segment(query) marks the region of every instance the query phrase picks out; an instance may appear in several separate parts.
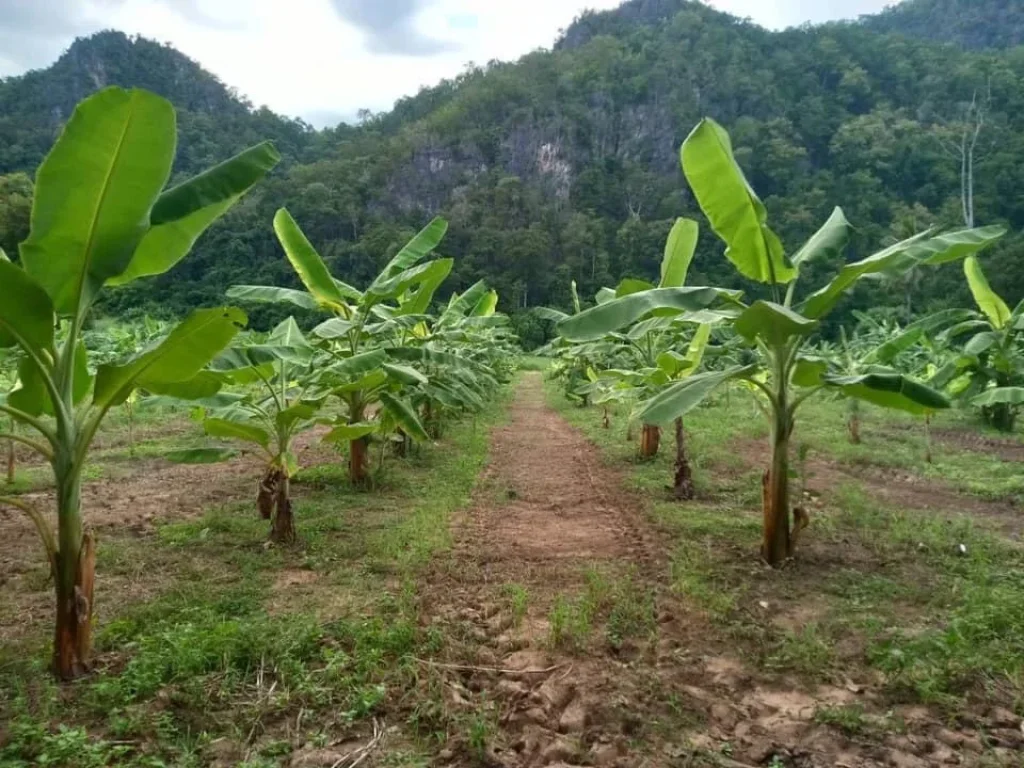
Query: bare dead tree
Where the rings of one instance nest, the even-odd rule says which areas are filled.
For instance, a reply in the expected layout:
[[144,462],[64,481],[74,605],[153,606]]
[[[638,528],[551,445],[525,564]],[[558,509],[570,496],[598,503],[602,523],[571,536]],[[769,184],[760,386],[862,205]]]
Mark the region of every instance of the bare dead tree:
[[976,91],[965,117],[961,138],[960,150],[961,160],[961,195],[963,211],[966,227],[973,228],[975,224],[974,201],[974,167],[977,144],[984,125],[986,113],[986,106],[978,104]]
[[962,214],[967,228],[973,228],[975,224],[974,195],[975,165],[980,137],[985,126],[991,102],[991,84],[989,83],[981,100],[977,91],[973,93],[971,102],[965,109],[962,119],[956,124],[956,141],[943,141],[942,144],[946,151],[958,159],[961,169],[961,198]]

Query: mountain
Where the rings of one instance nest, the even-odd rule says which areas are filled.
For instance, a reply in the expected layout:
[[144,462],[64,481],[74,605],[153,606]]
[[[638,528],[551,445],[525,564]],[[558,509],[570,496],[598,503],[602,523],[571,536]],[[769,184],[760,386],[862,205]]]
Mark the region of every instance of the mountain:
[[[235,282],[294,281],[269,228],[275,208],[286,205],[337,273],[356,285],[370,278],[393,251],[434,214],[452,222],[443,252],[456,258],[452,290],[484,277],[500,291],[507,311],[542,304],[568,306],[570,280],[576,280],[584,297],[624,276],[655,277],[666,233],[676,215],[700,216],[678,168],[678,146],[703,115],[714,116],[730,130],[739,160],[767,206],[771,223],[792,253],[841,204],[858,231],[849,256],[863,256],[891,239],[928,226],[961,226],[959,139],[972,101],[985,111],[976,160],[976,221],[1024,227],[1024,199],[1016,191],[1024,170],[1024,49],[973,51],[915,37],[894,25],[895,14],[936,7],[937,0],[913,0],[880,17],[774,33],[688,0],[630,0],[614,11],[584,14],[546,51],[535,51],[516,62],[488,64],[404,99],[360,124],[317,132],[247,104],[186,58],[162,45],[109,33],[77,42],[54,67],[0,84],[0,173],[30,168],[79,94],[109,82],[148,86],[181,106],[183,170],[194,170],[264,136],[276,140],[289,161],[203,240],[194,254],[171,273],[116,294],[107,310],[175,311],[222,300],[223,288]],[[845,306],[897,314],[971,301],[957,266],[916,275],[912,282],[866,287]],[[1024,298],[1024,271],[1018,267],[1024,240],[1014,235],[985,258],[990,280],[1011,302]],[[705,225],[690,281],[730,285],[736,279]],[[519,315],[522,333],[532,337],[541,331],[525,312]],[[808,286],[840,266],[833,263],[817,265]],[[8,144],[11,134],[21,135],[19,153]],[[271,315],[261,309],[254,321],[267,322]],[[0,243],[4,234],[0,182]],[[977,0],[995,10],[998,0]]]
[[259,140],[272,138],[285,156],[297,157],[310,140],[313,130],[301,121],[285,119],[264,108],[258,110],[185,55],[168,46],[113,30],[76,40],[51,67],[0,81],[0,172],[35,169],[78,102],[91,93],[106,86],[140,87],[162,94],[176,105],[179,115],[179,149],[177,171],[195,172]]
[[975,50],[1012,48],[1024,43],[1024,5],[1018,0],[908,0],[864,21],[870,30],[886,33],[895,33],[931,41],[954,43],[965,48]]

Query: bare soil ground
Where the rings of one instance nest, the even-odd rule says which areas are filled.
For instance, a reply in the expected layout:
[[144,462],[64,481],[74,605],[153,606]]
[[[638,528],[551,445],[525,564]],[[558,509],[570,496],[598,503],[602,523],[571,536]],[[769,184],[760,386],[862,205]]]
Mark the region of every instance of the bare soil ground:
[[940,442],[964,450],[980,452],[994,455],[1005,461],[1024,461],[1024,443],[1009,437],[1005,438],[995,437],[961,429],[944,428],[932,430],[932,438]]
[[[157,524],[198,516],[210,508],[255,497],[260,471],[259,461],[251,455],[243,455],[226,462],[206,465],[175,464],[163,459],[143,458],[116,462],[107,468],[102,478],[84,485],[82,495],[83,514],[88,527],[101,542],[150,535]],[[0,612],[0,643],[37,632],[52,620],[53,594],[43,550],[34,526],[23,512],[4,506],[0,511],[0,589],[6,596]],[[173,578],[174,574],[139,573],[136,578],[105,581],[102,598],[97,604],[99,621],[106,621],[109,608],[116,612],[123,602],[144,599],[157,584]],[[53,490],[20,494],[18,498],[47,513],[52,525],[56,525]],[[306,461],[325,449],[315,443],[319,432],[302,435],[298,448]]]
[[[902,710],[904,732],[876,740],[852,737],[815,719],[819,710],[852,706],[884,711],[890,703],[866,681],[840,677],[833,686],[772,674],[746,661],[743,642],[730,642],[710,626],[704,613],[670,590],[668,538],[648,520],[641,501],[623,490],[623,477],[605,465],[595,446],[545,405],[540,376],[528,375],[517,392],[509,423],[494,434],[489,472],[471,510],[455,526],[456,545],[450,559],[435,567],[424,605],[424,618],[457,639],[441,666],[450,706],[471,711],[485,701],[497,733],[485,755],[465,739],[452,741],[440,754],[437,765],[489,765],[516,768],[583,765],[634,767],[667,765],[905,767],[978,763],[981,745],[976,728],[948,729],[939,715],[919,706]],[[610,584],[627,582],[629,589],[607,588],[586,617],[585,638],[569,644],[559,632],[567,596],[593,595],[594,572]],[[813,600],[806,611],[782,611],[778,620],[797,630],[815,615]],[[806,569],[836,562],[825,552],[809,548]],[[615,622],[625,614],[634,617],[624,636]],[[650,599],[650,622],[634,608]],[[530,597],[515,604],[514,593]]]
[[[322,683],[323,711],[305,715],[306,700],[269,708],[276,680],[264,689],[262,657],[255,689],[259,707],[267,707],[264,742],[289,742],[270,764],[299,766],[353,765],[351,755],[365,755],[364,766],[538,768],[542,766],[838,768],[1024,765],[1024,733],[1012,694],[991,694],[1002,682],[970,689],[959,712],[922,706],[912,693],[895,691],[867,658],[870,640],[861,618],[889,624],[893,631],[923,632],[935,626],[934,569],[884,540],[854,534],[844,518],[843,493],[861,494],[898,509],[923,510],[944,521],[964,512],[1015,540],[1022,530],[1016,507],[960,494],[947,485],[901,470],[811,458],[808,485],[812,522],[795,561],[777,572],[759,565],[754,551],[760,513],[745,494],[750,475],[766,464],[762,442],[724,439],[730,461],[701,469],[711,475],[696,503],[677,505],[659,485],[667,459],[644,465],[647,492],[629,492],[627,472],[642,468],[606,458],[608,431],[579,432],[546,403],[540,374],[522,377],[505,425],[493,429],[489,464],[468,507],[453,518],[451,551],[436,557],[440,543],[408,570],[394,570],[394,560],[434,530],[426,519],[393,544],[376,542],[416,503],[412,495],[376,518],[356,504],[343,515],[331,490],[314,504],[324,521],[312,544],[281,559],[269,585],[266,608],[273,620],[286,623],[312,605],[331,604],[317,620],[373,618],[373,610],[350,598],[354,575],[388,598],[391,612],[409,595],[407,619],[427,640],[399,657],[377,659],[402,685],[388,679],[388,695],[357,718],[331,698],[347,683],[340,677]],[[174,590],[189,568],[210,580],[247,578],[222,560],[241,545],[227,534],[221,543],[162,551],[156,529],[161,521],[196,517],[209,508],[251,500],[259,468],[253,459],[243,458],[215,466],[180,466],[153,459],[112,462],[84,492],[88,519],[115,560],[118,546],[147,556],[106,569],[98,609],[102,625],[126,606]],[[45,636],[52,612],[51,587],[35,532],[25,518],[0,510],[0,644]],[[246,740],[233,731],[205,746],[200,764],[234,766],[259,747],[248,708],[236,704]],[[181,715],[199,731],[210,727],[212,709],[189,700]],[[313,433],[303,439],[304,466],[328,457]],[[340,646],[330,663],[372,656],[374,646]],[[886,591],[885,601],[859,603],[846,593],[866,585]],[[22,495],[43,507],[53,502],[48,491]],[[308,680],[328,679],[316,660]],[[389,726],[380,741],[375,735],[379,716]],[[363,558],[369,541],[378,543],[372,561]],[[245,545],[263,555],[259,534]]]

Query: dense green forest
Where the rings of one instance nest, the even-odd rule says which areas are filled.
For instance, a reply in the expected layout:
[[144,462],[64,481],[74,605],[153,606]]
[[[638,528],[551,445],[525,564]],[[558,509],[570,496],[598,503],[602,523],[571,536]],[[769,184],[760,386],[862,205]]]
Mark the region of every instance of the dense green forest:
[[[104,84],[137,85],[162,93],[179,107],[180,143],[176,172],[191,173],[260,139],[273,139],[284,159],[276,174],[204,238],[193,257],[165,276],[110,294],[104,310],[173,313],[217,301],[232,282],[286,284],[294,280],[271,232],[272,212],[285,202],[336,273],[357,285],[373,277],[394,250],[435,214],[452,222],[445,249],[457,261],[449,288],[460,291],[482,277],[497,289],[528,341],[542,330],[524,307],[569,305],[571,279],[585,297],[625,276],[654,277],[669,224],[677,216],[698,214],[679,173],[678,146],[701,117],[711,115],[729,128],[740,160],[788,249],[795,250],[838,203],[858,230],[848,257],[928,225],[963,225],[961,149],[979,127],[974,154],[974,217],[977,224],[1005,223],[1015,233],[1024,227],[1024,203],[1016,182],[1024,176],[1024,50],[1014,46],[1024,32],[1024,12],[1010,0],[911,0],[873,19],[772,32],[687,0],[631,0],[615,11],[583,14],[555,44],[513,63],[493,62],[399,101],[391,112],[365,115],[360,125],[318,130],[254,107],[186,57],[167,46],[110,31],[77,41],[53,67],[0,82],[0,175],[0,243],[9,252],[25,231],[32,173],[76,101]],[[961,273],[953,266],[883,286],[885,301],[895,315],[968,302]],[[1024,298],[1024,272],[1014,267],[1024,239],[1014,233],[986,257],[986,271],[1011,305]],[[704,235],[691,282],[727,285],[735,278],[712,237]],[[878,286],[853,296],[843,311],[878,305]],[[257,314],[259,325],[275,319]]]

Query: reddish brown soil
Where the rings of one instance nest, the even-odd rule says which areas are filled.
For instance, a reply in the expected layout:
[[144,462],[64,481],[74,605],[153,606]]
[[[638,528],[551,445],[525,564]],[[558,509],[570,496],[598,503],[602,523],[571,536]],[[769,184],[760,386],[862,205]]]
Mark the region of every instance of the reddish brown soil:
[[[489,470],[471,510],[455,524],[456,545],[449,561],[438,565],[425,592],[424,620],[446,627],[447,635],[462,639],[447,648],[445,660],[428,665],[445,687],[449,708],[468,717],[488,705],[500,731],[494,745],[483,757],[458,733],[438,756],[437,766],[487,765],[514,768],[585,765],[629,767],[720,765],[735,768],[769,764],[776,756],[786,766],[921,766],[977,763],[975,736],[945,732],[936,717],[921,709],[906,735],[879,740],[849,739],[836,729],[815,723],[815,712],[822,707],[856,703],[870,711],[881,702],[861,685],[817,686],[768,675],[744,662],[739,644],[721,642],[701,614],[672,595],[664,537],[649,523],[640,500],[623,491],[623,478],[604,464],[595,447],[545,405],[539,376],[530,374],[517,392],[509,423],[495,431]],[[650,637],[635,638],[617,650],[598,639],[575,654],[555,647],[550,638],[550,610],[558,595],[580,593],[583,571],[590,566],[616,574],[631,574],[655,600],[656,628]],[[503,585],[519,584],[530,593],[526,615],[517,626]],[[796,610],[779,618],[797,628],[809,619]]]
[[1004,461],[1024,461],[1024,443],[1010,437],[1000,438],[957,429],[938,429],[932,431],[932,438],[940,442],[964,450],[992,454]]

